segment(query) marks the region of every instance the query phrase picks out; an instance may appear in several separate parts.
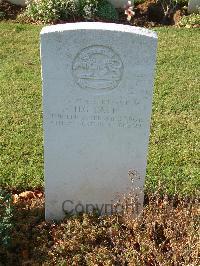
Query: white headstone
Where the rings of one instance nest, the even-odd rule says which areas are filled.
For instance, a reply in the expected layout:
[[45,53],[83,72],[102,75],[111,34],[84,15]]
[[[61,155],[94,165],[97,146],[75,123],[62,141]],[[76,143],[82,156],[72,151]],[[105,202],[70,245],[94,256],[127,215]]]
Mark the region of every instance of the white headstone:
[[122,195],[130,190],[132,184],[128,174],[130,170],[140,176],[135,185],[142,190],[145,178],[146,164],[150,125],[153,85],[157,40],[156,33],[145,29],[124,25],[104,23],[92,23],[88,22],[43,27],[41,34],[41,49],[43,92],[44,151],[45,169],[45,201],[46,219],[61,219],[67,211],[71,213],[89,210],[88,204],[98,207],[102,213],[107,213],[109,206]]
[[[109,2],[116,8],[124,8],[125,6],[126,4],[127,6],[128,0],[108,0],[108,2]],[[132,5],[134,5],[134,1],[130,1],[132,2]]]
[[26,0],[8,0],[8,2],[9,2],[16,5],[23,6],[23,7],[27,5]]
[[188,5],[188,13],[190,14],[194,13],[198,14],[199,13],[200,15],[200,0],[189,0]]

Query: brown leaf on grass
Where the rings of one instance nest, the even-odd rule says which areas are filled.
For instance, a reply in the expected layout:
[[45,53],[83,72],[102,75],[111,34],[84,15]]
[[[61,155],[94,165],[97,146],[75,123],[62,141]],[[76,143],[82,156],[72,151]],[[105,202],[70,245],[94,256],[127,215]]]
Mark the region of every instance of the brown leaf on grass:
[[16,194],[15,194],[13,195],[12,196],[12,200],[13,204],[16,204],[18,202],[19,198],[20,197]]
[[21,193],[18,195],[21,199],[27,199],[36,198],[36,196],[34,192],[30,191],[26,191]]
[[37,193],[37,197],[40,198],[44,197],[43,196],[43,193]]

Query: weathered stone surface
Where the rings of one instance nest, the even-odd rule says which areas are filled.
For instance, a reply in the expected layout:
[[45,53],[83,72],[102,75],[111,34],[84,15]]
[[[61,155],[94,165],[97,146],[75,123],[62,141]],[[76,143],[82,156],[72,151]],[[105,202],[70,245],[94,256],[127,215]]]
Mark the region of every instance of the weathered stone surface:
[[[155,33],[146,29],[138,28],[125,25],[102,23],[74,23],[72,24],[59,25],[44,27],[41,33],[41,52],[43,85],[44,137],[45,181],[46,211],[46,219],[61,219],[64,215],[64,210],[76,212],[81,210],[87,211],[87,205],[91,204],[101,209],[101,213],[107,213],[110,206],[125,193],[129,192],[132,185],[136,188],[142,190],[144,183],[146,167],[146,162],[150,125],[153,81],[156,52],[157,38]],[[138,178],[133,179],[133,185],[128,175],[131,170]],[[144,200],[141,195],[140,204]]]
[[188,12],[189,14],[194,13],[200,13],[200,0],[189,0],[188,5]]

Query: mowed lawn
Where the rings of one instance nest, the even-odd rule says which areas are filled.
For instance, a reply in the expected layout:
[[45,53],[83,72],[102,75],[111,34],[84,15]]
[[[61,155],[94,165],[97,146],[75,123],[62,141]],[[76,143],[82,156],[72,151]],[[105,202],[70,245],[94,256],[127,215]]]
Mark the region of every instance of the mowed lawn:
[[[200,131],[198,120],[200,113],[198,107],[200,88],[200,29],[157,28],[159,42],[155,82],[153,108],[150,142],[148,158],[146,185],[146,191],[151,191],[160,186],[168,193],[189,194],[197,193],[200,188],[200,170],[198,164]],[[0,187],[25,190],[44,186],[43,161],[42,109],[42,97],[39,52],[39,33],[42,26],[16,24],[1,22],[0,27],[0,130]]]

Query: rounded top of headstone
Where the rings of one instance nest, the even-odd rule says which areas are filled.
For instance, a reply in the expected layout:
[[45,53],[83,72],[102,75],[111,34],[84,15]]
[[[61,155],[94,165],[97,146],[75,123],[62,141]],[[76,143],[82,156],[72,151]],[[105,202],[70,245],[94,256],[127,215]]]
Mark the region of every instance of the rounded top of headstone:
[[44,27],[41,32],[41,35],[50,33],[59,32],[69,31],[78,30],[96,30],[124,32],[129,33],[141,35],[148,37],[155,38],[157,39],[157,35],[154,31],[139,27],[132,26],[120,24],[113,23],[93,22],[78,22],[76,23],[72,23],[60,24],[49,26]]

